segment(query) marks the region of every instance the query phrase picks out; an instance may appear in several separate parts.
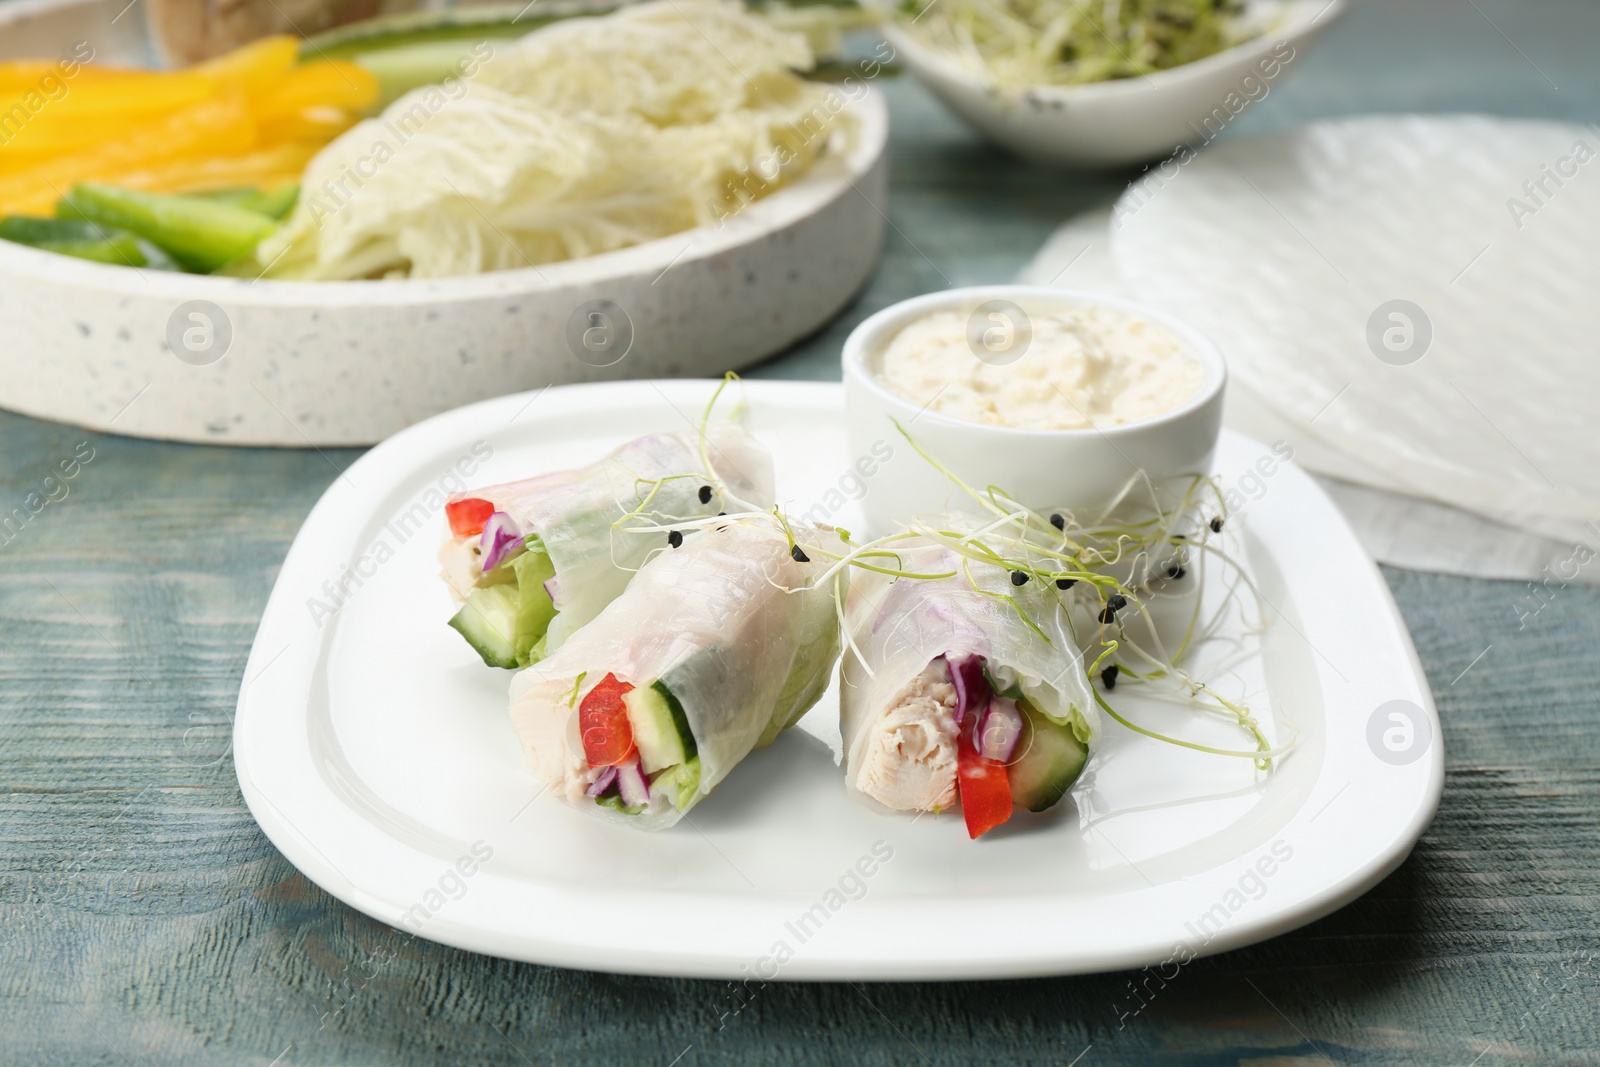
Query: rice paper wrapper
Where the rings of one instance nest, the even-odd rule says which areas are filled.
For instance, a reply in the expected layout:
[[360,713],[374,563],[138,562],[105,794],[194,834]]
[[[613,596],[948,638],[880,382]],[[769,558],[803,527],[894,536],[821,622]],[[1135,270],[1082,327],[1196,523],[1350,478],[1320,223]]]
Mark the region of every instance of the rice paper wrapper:
[[[701,769],[698,789],[683,810],[701,801],[754,748],[771,742],[815,704],[826,689],[839,651],[838,618],[831,591],[809,585],[824,565],[794,561],[785,532],[766,522],[738,522],[689,534],[679,549],[669,549],[657,538],[660,551],[640,571],[626,591],[552,655],[513,678],[511,716],[530,763],[540,780],[570,802],[641,829],[661,829],[677,823],[683,813],[658,791],[645,811],[633,816],[598,805],[583,794],[597,776],[584,759],[577,709],[583,697],[609,673],[638,687],[663,679],[681,704],[697,746]],[[809,531],[795,530],[802,544],[811,539]]]
[[[1081,589],[1062,591],[1037,580],[1015,587],[1007,569],[971,561],[963,573],[961,557],[939,545],[912,543],[911,548],[897,548],[901,570],[923,573],[957,572],[953,577],[932,579],[905,578],[864,571],[852,573],[844,620],[849,633],[842,660],[841,729],[847,784],[855,794],[872,730],[893,708],[893,701],[934,659],[947,654],[981,654],[992,669],[1015,676],[1031,705],[1050,718],[1066,725],[1075,711],[1091,732],[1091,747],[1100,735],[1100,715],[1090,690],[1077,633],[1084,632],[1085,609],[1078,602]],[[1022,618],[1024,611],[1043,635]]]
[[[651,552],[664,546],[664,532],[628,532],[627,528],[734,512],[771,509],[775,499],[772,458],[765,447],[736,422],[718,422],[707,427],[704,453],[696,430],[642,436],[589,466],[459,493],[451,499],[483,498],[516,521],[523,534],[538,533],[554,567],[556,616],[550,622],[545,645],[548,654],[619,596]],[[470,590],[471,575],[454,574],[447,559],[447,579],[459,596]],[[715,490],[708,503],[699,501],[701,489],[710,484]],[[637,511],[636,518],[619,524],[618,520]]]

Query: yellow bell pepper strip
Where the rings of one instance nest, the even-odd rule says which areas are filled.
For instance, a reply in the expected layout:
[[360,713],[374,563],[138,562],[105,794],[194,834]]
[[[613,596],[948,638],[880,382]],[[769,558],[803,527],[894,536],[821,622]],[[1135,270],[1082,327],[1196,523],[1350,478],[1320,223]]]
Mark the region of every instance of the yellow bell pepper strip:
[[243,100],[235,95],[206,102],[163,118],[131,128],[120,138],[91,149],[52,158],[0,180],[0,214],[25,214],[47,209],[72,186],[83,181],[119,181],[125,174],[180,159],[244,153],[255,147],[255,129]]
[[290,35],[275,35],[252,42],[224,55],[189,68],[189,72],[211,80],[220,88],[225,87],[249,94],[270,87],[296,64],[298,57],[298,41]]
[[56,77],[72,87],[86,82],[118,77],[128,73],[149,73],[138,68],[123,68],[87,65],[72,61],[26,59],[0,62],[0,93],[23,93],[35,89],[44,92],[52,87],[44,79]]
[[261,118],[258,124],[258,136],[262,144],[274,144],[293,141],[314,141],[321,147],[359,122],[359,115],[337,108],[309,108],[297,114]]
[[251,95],[251,107],[258,120],[297,114],[312,108],[337,108],[355,112],[365,110],[376,102],[379,90],[378,80],[371,72],[352,62],[335,60],[313,62],[291,69],[276,82]]
[[[216,84],[209,79],[183,72],[170,73],[135,71],[95,79],[78,77],[64,84],[59,98],[43,97],[29,126],[45,123],[63,123],[67,120],[166,112],[196,103],[217,93]],[[34,85],[0,88],[0,101],[34,92]]]
[[182,192],[241,186],[275,186],[297,181],[307,162],[327,143],[352,126],[379,97],[378,79],[349,60],[299,62],[297,40],[282,35],[259,40],[218,58],[175,73],[79,66],[65,90],[47,98],[37,92],[39,81],[60,65],[42,61],[0,62],[0,105],[13,96],[30,101],[7,126],[0,107],[0,214],[43,213],[79,182],[100,182],[155,192]]
[[[155,121],[202,103],[215,95],[215,88],[205,79],[184,76],[143,73],[114,80],[78,85],[58,100],[48,101],[0,145],[0,165],[9,170],[39,162],[50,157],[80,151],[117,140],[135,126]],[[0,91],[0,110],[4,107],[5,94]]]
[[307,164],[322,147],[320,142],[292,142],[240,155],[199,160],[185,159],[170,161],[118,176],[115,181],[120,186],[155,192],[178,193],[196,193],[247,186],[275,188],[286,183],[297,183]]

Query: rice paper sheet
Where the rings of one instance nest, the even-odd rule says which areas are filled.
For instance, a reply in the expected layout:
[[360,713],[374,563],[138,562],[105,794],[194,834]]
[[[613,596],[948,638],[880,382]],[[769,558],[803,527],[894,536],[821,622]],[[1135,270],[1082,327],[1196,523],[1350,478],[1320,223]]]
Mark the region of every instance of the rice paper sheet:
[[[650,553],[664,544],[664,533],[630,532],[628,528],[726,513],[770,509],[774,502],[773,460],[765,447],[736,422],[719,422],[707,426],[704,455],[699,434],[695,429],[637,437],[593,465],[455,494],[452,499],[483,498],[515,520],[524,534],[538,534],[556,573],[553,599],[557,612],[546,631],[545,652],[553,651],[621,594]],[[441,554],[447,580],[459,599],[469,593],[478,574],[475,553],[476,537],[449,541]],[[706,503],[698,498],[707,484],[716,490]],[[635,512],[637,520],[617,522]]]
[[[910,541],[910,547],[897,547],[898,569],[918,573],[957,572],[953,577],[929,579],[899,577],[860,570],[851,576],[844,621],[851,639],[845,643],[841,674],[841,729],[847,784],[856,793],[873,730],[894,707],[895,698],[938,657],[950,654],[984,655],[992,672],[1017,680],[1030,704],[1053,720],[1067,725],[1075,713],[1091,733],[1090,745],[1099,737],[1100,720],[1075,632],[1084,632],[1080,588],[1064,591],[1036,579],[1015,587],[1007,569],[964,559],[941,545]],[[1023,619],[1023,611],[1039,630]]]
[[[750,521],[688,534],[680,549],[668,549],[661,534],[653,535],[660,551],[643,567],[625,592],[549,657],[513,678],[511,716],[531,765],[541,781],[567,800],[642,829],[661,829],[675,824],[683,813],[656,790],[647,809],[633,816],[597,805],[583,794],[598,775],[586,765],[578,722],[581,699],[609,673],[637,687],[663,679],[681,704],[698,748],[701,769],[698,789],[682,810],[699,802],[755,747],[769,743],[810,709],[826,689],[839,651],[838,617],[831,591],[808,584],[824,569],[822,563],[798,563],[791,557],[788,536],[772,523]],[[804,543],[810,532],[798,528],[795,535]]]

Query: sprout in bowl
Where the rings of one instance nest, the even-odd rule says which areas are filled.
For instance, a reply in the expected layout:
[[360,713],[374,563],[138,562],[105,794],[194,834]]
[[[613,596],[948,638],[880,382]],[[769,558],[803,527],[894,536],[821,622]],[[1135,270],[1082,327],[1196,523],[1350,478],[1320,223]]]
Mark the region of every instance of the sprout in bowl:
[[1209,141],[1249,104],[1264,98],[1313,38],[1342,12],[1346,0],[1272,0],[1239,6],[1204,0],[1124,2],[1109,20],[1102,7],[1068,0],[908,0],[884,30],[902,61],[944,104],[992,141],[1032,161],[1058,166],[1113,167],[1157,158],[1187,144]]

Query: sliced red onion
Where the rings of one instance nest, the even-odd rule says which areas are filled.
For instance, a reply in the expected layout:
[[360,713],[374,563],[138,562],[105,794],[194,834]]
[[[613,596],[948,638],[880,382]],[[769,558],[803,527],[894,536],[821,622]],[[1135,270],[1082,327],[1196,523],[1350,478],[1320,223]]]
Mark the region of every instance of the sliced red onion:
[[649,784],[642,771],[638,760],[634,759],[628,763],[617,767],[617,782],[623,803],[628,806],[644,805],[650,802]]
[[618,777],[618,770],[614,765],[604,769],[600,775],[588,788],[585,792],[585,797],[596,798],[605,792]]
[[500,565],[507,557],[513,548],[522,543],[522,535],[515,521],[506,512],[496,511],[489,517],[484,526],[480,540],[481,559],[481,571],[486,574]]
[[559,591],[558,581],[556,577],[552,576],[543,583],[543,587],[553,605],[558,603]]
[[1022,716],[1014,700],[997,697],[992,699],[976,725],[975,746],[980,755],[986,758],[1008,763],[1011,759],[1021,736],[1023,725]]
[[957,698],[957,704],[954,714],[956,724],[960,726],[968,712],[977,713],[988,705],[991,695],[991,690],[983,669],[985,660],[981,655],[946,654],[945,658]]

